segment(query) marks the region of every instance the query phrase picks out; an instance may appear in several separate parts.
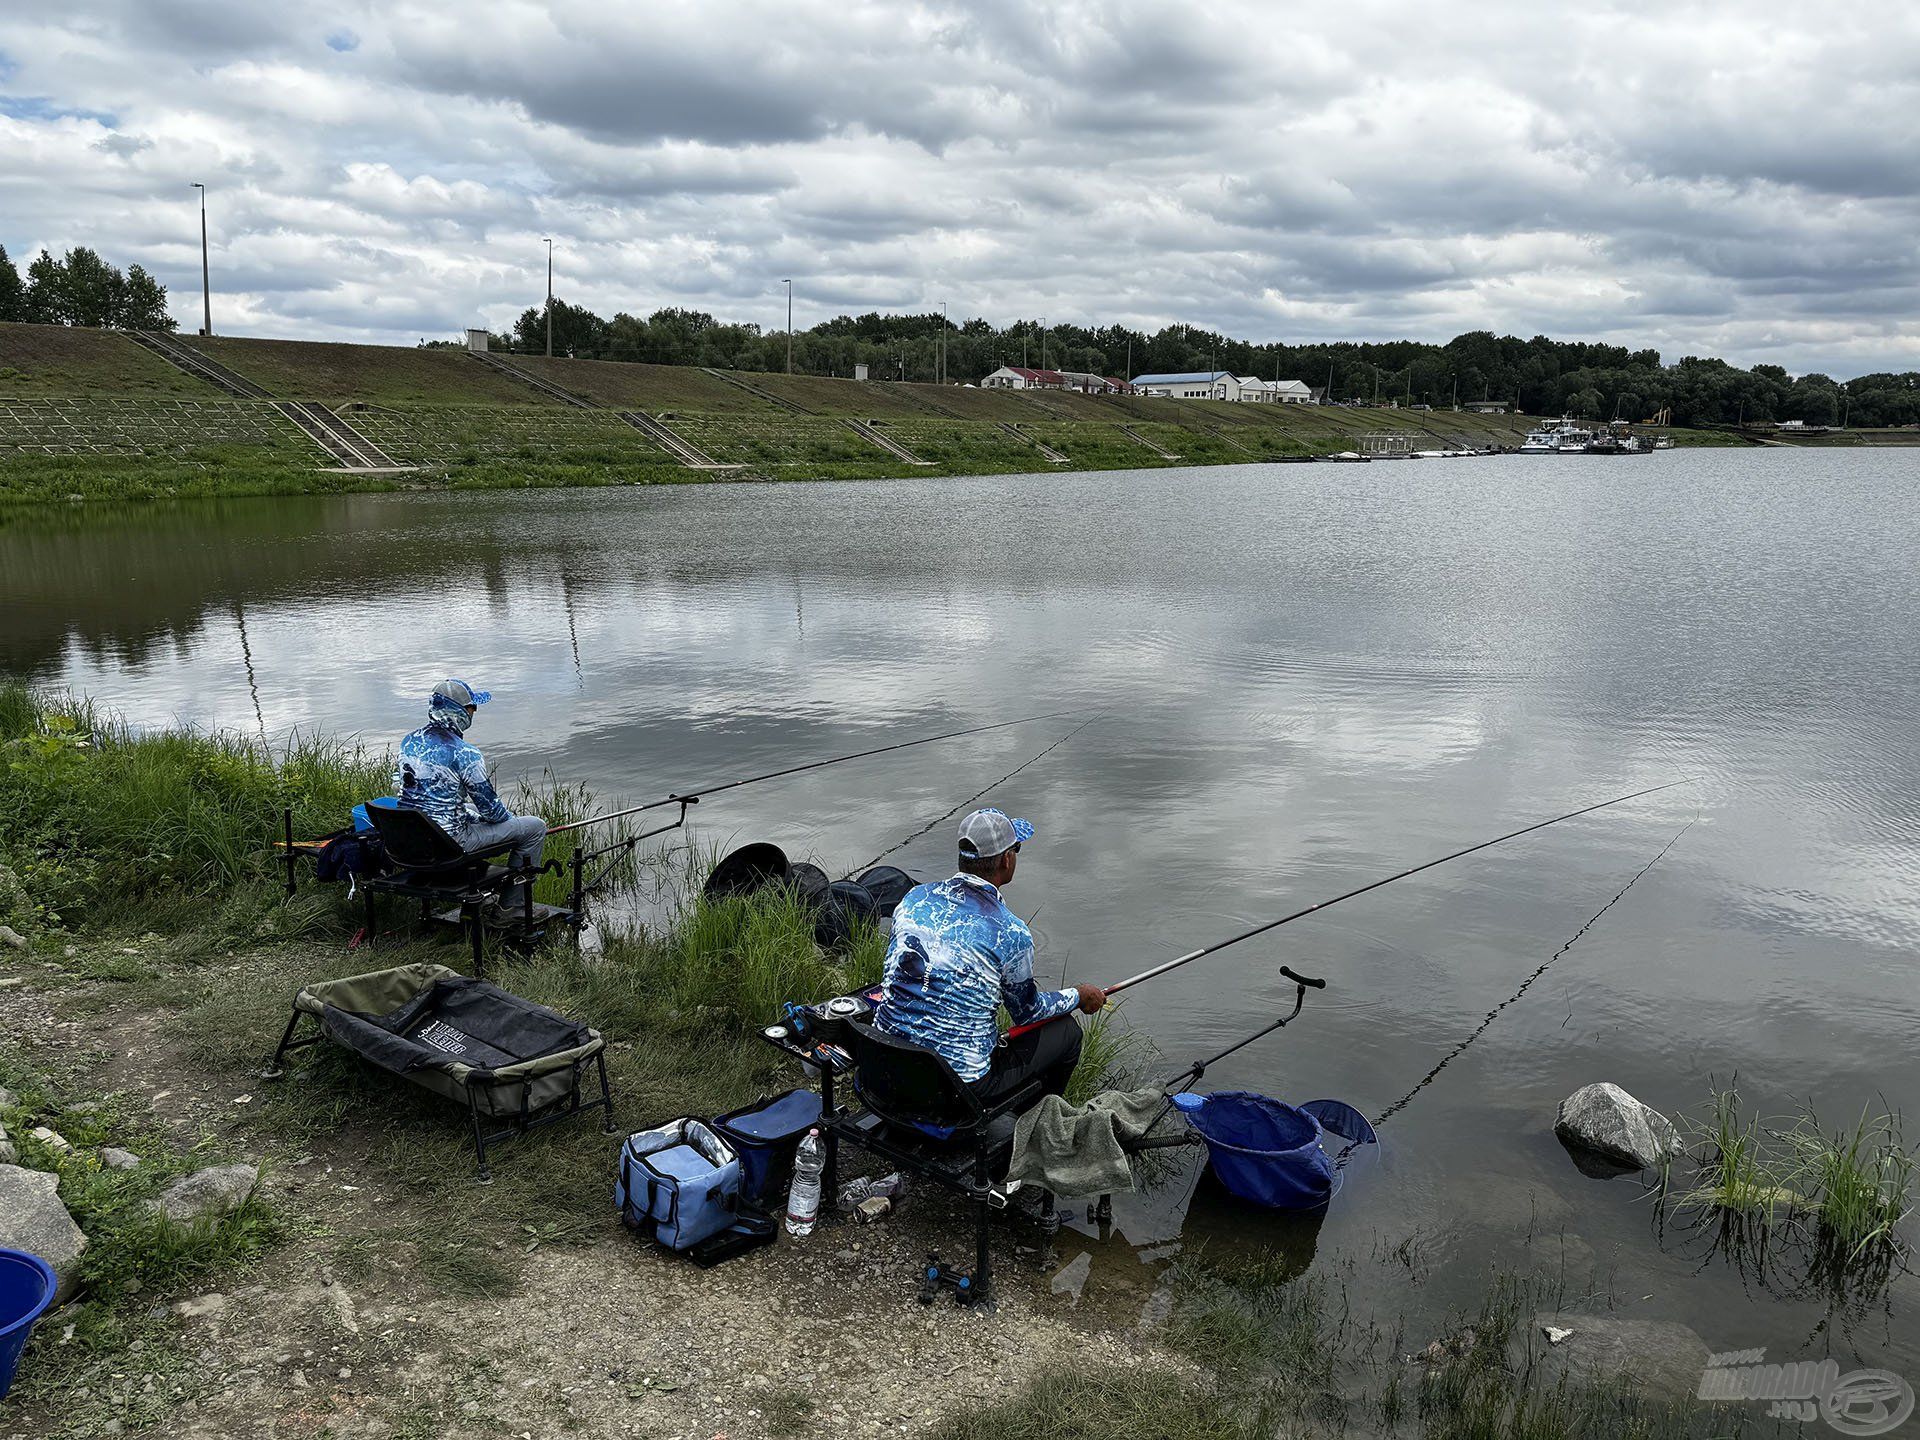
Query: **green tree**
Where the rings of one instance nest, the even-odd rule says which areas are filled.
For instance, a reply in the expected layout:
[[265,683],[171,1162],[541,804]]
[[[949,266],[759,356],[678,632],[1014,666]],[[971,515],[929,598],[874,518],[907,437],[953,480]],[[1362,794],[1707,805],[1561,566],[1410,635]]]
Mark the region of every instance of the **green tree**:
[[7,254],[4,247],[0,245],[0,321],[17,322],[27,320],[26,293],[25,286]]
[[119,313],[114,323],[125,329],[171,331],[177,328],[177,323],[167,310],[167,288],[136,262],[126,272]]
[[34,323],[53,324],[70,323],[66,294],[65,271],[60,262],[49,252],[42,252],[28,265],[25,301],[26,318]]
[[109,265],[90,247],[76,247],[68,251],[61,265],[67,324],[104,328],[113,325],[124,308],[125,278],[117,269]]

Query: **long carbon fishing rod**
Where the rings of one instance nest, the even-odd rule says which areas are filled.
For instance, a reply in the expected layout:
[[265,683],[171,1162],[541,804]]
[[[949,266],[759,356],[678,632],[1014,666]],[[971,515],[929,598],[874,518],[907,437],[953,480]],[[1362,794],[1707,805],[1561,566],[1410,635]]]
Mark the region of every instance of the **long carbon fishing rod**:
[[720,783],[695,791],[679,792],[655,801],[553,827],[548,833],[557,834],[638,814],[648,810],[685,802],[696,802],[701,798],[743,786],[940,741],[980,734],[1017,725],[1070,715],[1077,712],[1054,712],[934,735],[789,767],[767,773]]
[[[1179,967],[1358,896],[1464,856],[1574,818],[1688,783],[1684,780],[1648,788],[1575,810],[1464,848],[1366,884],[1235,935],[1171,959],[1104,988],[1109,996]],[[1012,1029],[1008,1034],[1016,1036],[1047,1022],[1043,1021]],[[1295,977],[1283,967],[1282,973]]]

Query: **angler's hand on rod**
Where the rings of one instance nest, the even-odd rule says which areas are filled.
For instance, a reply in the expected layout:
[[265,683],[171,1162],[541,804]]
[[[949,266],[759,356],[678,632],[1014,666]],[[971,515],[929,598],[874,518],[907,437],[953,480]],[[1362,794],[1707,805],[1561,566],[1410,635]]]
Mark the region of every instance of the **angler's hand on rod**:
[[1089,1015],[1099,1013],[1107,1004],[1107,992],[1099,986],[1088,983],[1081,983],[1075,987],[1078,993],[1078,1009]]

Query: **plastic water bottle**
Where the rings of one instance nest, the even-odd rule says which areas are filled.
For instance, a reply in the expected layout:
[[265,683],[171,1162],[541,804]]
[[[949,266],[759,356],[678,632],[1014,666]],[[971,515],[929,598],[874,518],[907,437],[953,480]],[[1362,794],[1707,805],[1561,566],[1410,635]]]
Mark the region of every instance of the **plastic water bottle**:
[[817,1127],[809,1130],[797,1149],[784,1228],[790,1236],[803,1237],[811,1233],[817,1220],[821,1195],[821,1179],[824,1166],[824,1146]]

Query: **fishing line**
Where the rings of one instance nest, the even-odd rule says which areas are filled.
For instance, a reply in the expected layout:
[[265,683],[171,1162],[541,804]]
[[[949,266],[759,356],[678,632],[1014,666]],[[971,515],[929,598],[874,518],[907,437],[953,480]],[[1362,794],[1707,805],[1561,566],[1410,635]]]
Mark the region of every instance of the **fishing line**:
[[1515,992],[1493,1008],[1473,1031],[1453,1048],[1405,1095],[1382,1111],[1372,1122],[1376,1128],[1405,1106],[1490,1027],[1500,1013],[1521,998],[1525,991],[1577,943],[1593,926],[1612,907],[1677,844],[1679,840],[1699,819],[1699,812],[1680,829],[1653,858],[1630,878],[1623,887],[1592,916],[1550,957],[1526,977]]
[[758,775],[719,783],[697,790],[675,793],[658,800],[575,821],[549,829],[550,835],[621,818],[669,805],[694,803],[704,797],[748,785],[908,748],[987,732],[1081,712],[1054,712],[944,733],[797,765]]
[[[1316,913],[1446,863],[1569,820],[1691,782],[1682,780],[1647,788],[1590,805],[1451,852],[1314,903],[1279,918],[1270,920],[1223,940],[1208,944],[1103,988],[1109,996],[1180,967]],[[1035,1021],[1007,1032],[1014,1038],[1051,1021]],[[1279,973],[1294,978],[1284,965]]]
[[[903,849],[964,809],[985,797],[1076,735],[1101,716],[1095,715],[1057,739],[1033,756],[971,797],[962,801],[901,841],[848,873],[843,879],[851,879],[856,872],[863,872],[878,864],[884,858]],[[1033,916],[1026,922],[1031,926]]]

